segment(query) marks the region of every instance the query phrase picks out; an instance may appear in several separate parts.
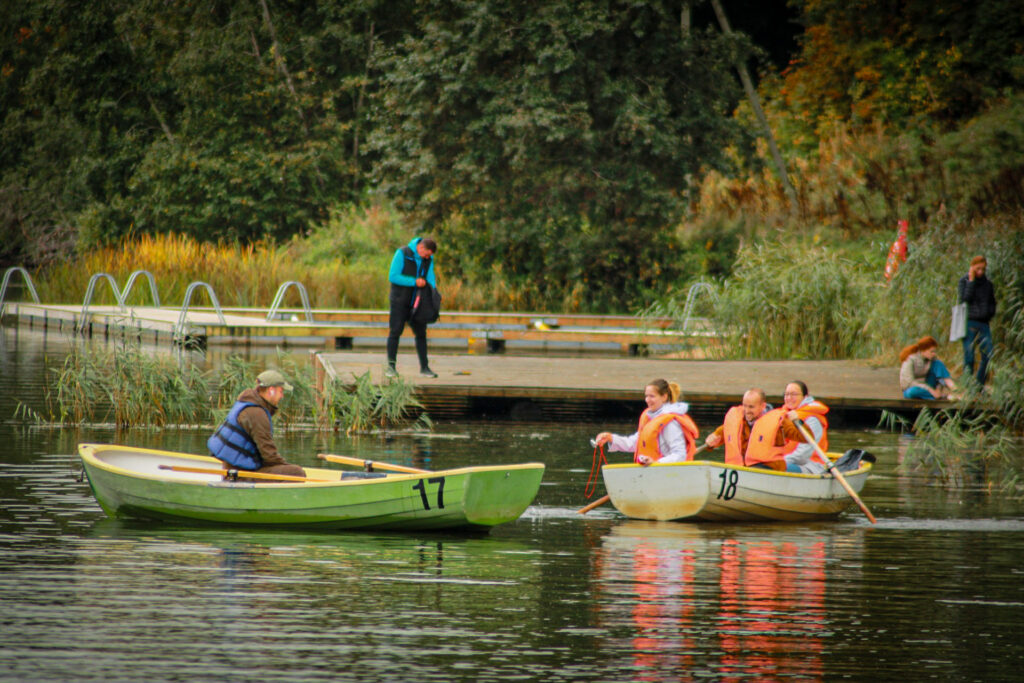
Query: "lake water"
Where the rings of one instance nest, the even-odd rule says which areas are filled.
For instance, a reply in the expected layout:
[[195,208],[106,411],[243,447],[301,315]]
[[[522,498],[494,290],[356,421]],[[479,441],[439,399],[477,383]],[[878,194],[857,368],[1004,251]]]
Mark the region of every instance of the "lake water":
[[452,681],[906,680],[973,681],[1023,680],[1024,655],[1024,504],[982,488],[949,490],[897,472],[906,437],[875,431],[833,432],[832,448],[865,447],[879,460],[861,496],[879,520],[872,526],[855,507],[835,521],[811,524],[723,525],[643,522],[626,519],[608,505],[581,517],[592,452],[587,440],[602,428],[630,432],[633,416],[614,424],[582,424],[457,422],[438,424],[434,437],[377,438],[292,432],[279,436],[283,452],[302,465],[316,465],[313,453],[327,451],[410,464],[414,453],[429,468],[542,460],[548,466],[538,498],[518,522],[497,527],[487,535],[275,532],[252,529],[213,529],[107,519],[80,478],[76,443],[100,440],[201,453],[207,433],[176,430],[115,433],[105,430],[20,427],[10,419],[18,402],[41,406],[46,363],[60,363],[67,341],[4,328],[0,339],[0,679],[7,681]]

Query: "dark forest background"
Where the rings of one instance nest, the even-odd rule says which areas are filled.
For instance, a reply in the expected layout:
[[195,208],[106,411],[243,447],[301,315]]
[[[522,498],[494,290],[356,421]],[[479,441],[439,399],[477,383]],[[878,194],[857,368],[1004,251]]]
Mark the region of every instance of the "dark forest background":
[[[1024,201],[1024,14],[1017,0],[944,1],[914,0],[721,0],[734,32],[725,35],[709,2],[453,0],[403,1],[36,0],[0,4],[0,263],[42,267],[90,248],[145,234],[177,234],[212,243],[280,243],[309,234],[345,208],[387,204],[411,233],[430,231],[445,245],[447,275],[470,281],[497,277],[534,292],[537,305],[567,282],[589,279],[587,296],[595,308],[625,307],[691,267],[715,274],[715,259],[693,266],[686,254],[713,243],[735,251],[730,235],[751,235],[751,223],[792,233],[823,224],[849,237],[892,227],[900,216],[925,222],[941,211],[966,216],[1018,209]],[[785,197],[737,75],[737,64],[750,69],[796,188],[795,199]]]

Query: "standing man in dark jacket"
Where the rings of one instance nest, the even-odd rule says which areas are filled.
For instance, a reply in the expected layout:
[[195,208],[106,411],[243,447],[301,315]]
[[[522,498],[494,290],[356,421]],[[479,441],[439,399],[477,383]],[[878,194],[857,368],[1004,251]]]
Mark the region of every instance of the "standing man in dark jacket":
[[985,277],[987,262],[984,256],[978,255],[972,259],[968,273],[959,280],[958,286],[959,302],[967,304],[967,330],[963,341],[965,374],[973,374],[974,364],[974,345],[978,345],[981,357],[976,378],[980,385],[984,385],[989,361],[993,347],[992,336],[989,322],[996,312],[996,303],[993,284]]
[[396,250],[389,271],[390,292],[389,333],[387,340],[387,361],[386,376],[397,377],[396,362],[400,337],[407,322],[415,335],[415,345],[420,365],[420,375],[436,379],[437,375],[429,368],[427,352],[426,324],[413,318],[413,307],[417,296],[429,297],[436,284],[432,257],[437,249],[436,241],[429,238],[414,238],[408,245]]
[[305,472],[302,467],[286,462],[278,451],[272,436],[272,418],[285,392],[294,389],[277,370],[267,370],[258,375],[256,387],[241,392],[224,422],[208,440],[208,448],[211,454],[233,468],[263,473],[305,477]]

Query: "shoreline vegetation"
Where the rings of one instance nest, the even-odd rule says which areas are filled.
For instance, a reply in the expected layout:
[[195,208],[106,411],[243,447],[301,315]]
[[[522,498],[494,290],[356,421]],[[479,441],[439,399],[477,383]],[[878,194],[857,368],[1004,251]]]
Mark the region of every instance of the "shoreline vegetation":
[[[45,5],[24,3],[8,13],[14,39],[1,50],[0,261],[29,266],[44,301],[79,303],[92,273],[107,272],[122,284],[138,268],[154,273],[162,302],[181,301],[189,282],[207,281],[225,306],[268,307],[280,283],[302,281],[315,308],[386,308],[390,257],[414,235],[430,234],[438,240],[437,271],[447,310],[615,313],[682,318],[689,287],[700,281],[716,289],[698,308],[724,336],[707,354],[717,358],[858,359],[897,370],[898,349],[927,333],[944,342],[958,282],[973,254],[986,254],[998,299],[991,378],[987,387],[958,386],[978,421],[938,405],[907,427],[916,435],[906,459],[923,464],[986,452],[1019,468],[1024,425],[1024,16],[1011,0],[985,0],[935,12],[934,3],[862,6],[833,0],[768,3],[755,12],[733,12],[737,31],[725,36],[708,3],[579,3],[571,13],[556,4],[403,5],[385,12],[372,3],[265,4],[261,17],[242,4],[216,12],[149,2],[103,2],[86,10],[60,0]],[[792,188],[784,187],[754,113],[734,76],[748,64],[758,68],[757,91]],[[882,273],[898,221],[909,221],[909,256],[889,282]],[[960,345],[942,342],[938,354],[960,375]],[[368,406],[376,400],[357,377],[349,399]],[[146,304],[145,288],[136,288],[129,303]],[[100,288],[96,303],[111,303],[111,294]],[[769,36],[752,29],[768,17]]]
[[[948,340],[949,309],[955,301],[956,283],[972,253],[986,253],[999,298],[999,312],[992,324],[996,345],[990,382],[986,390],[961,381],[962,401],[924,410],[912,424],[883,413],[883,427],[914,434],[900,468],[926,471],[942,484],[957,487],[981,483],[1009,494],[1022,490],[1021,434],[1024,430],[1024,216],[1008,213],[965,223],[946,218],[910,235],[909,255],[889,283],[882,277],[888,245],[875,234],[871,239],[832,242],[818,238],[763,237],[738,244],[728,277],[698,278],[716,288],[717,298],[704,300],[697,314],[707,316],[725,338],[707,350],[721,358],[860,358],[877,365],[891,365],[896,383],[898,349],[923,334]],[[374,206],[364,212],[348,211],[349,223],[337,219],[330,226],[283,245],[204,245],[182,236],[146,236],[83,253],[80,263],[56,265],[40,273],[37,287],[44,300],[58,300],[84,288],[91,267],[124,282],[131,270],[142,268],[154,272],[162,299],[171,300],[194,278],[210,282],[225,305],[256,306],[270,298],[276,280],[266,274],[305,282],[315,308],[324,306],[322,296],[340,297],[338,305],[381,307],[384,302],[363,296],[366,289],[378,296],[391,251],[387,240],[398,240],[400,222],[393,212]],[[258,370],[240,357],[230,357],[218,379],[198,371],[192,364],[153,359],[129,343],[113,351],[75,350],[66,361],[48,396],[48,417],[24,411],[16,419],[67,424],[113,421],[118,428],[215,424]],[[399,380],[376,386],[367,373],[348,386],[327,386],[325,406],[318,406],[313,395],[311,369],[278,354],[296,389],[278,419],[283,428],[342,429],[352,434],[409,426],[430,429],[430,421],[410,386]],[[668,288],[666,297],[633,314],[670,317],[681,327],[687,281]],[[445,287],[446,305],[466,311],[468,303],[493,301],[475,287]],[[961,371],[960,344],[941,343],[940,353],[957,376]],[[348,239],[363,246],[338,259],[337,241]]]
[[[53,380],[46,392],[44,414],[20,403],[13,418],[26,424],[55,424],[65,426],[88,424],[112,424],[116,430],[180,428],[212,429],[221,423],[240,392],[253,385],[253,379],[263,368],[237,355],[228,356],[218,373],[200,370],[185,354],[170,356],[148,354],[136,341],[128,339],[111,348],[99,348],[83,343],[75,346],[59,368],[53,369]],[[385,433],[398,429],[429,430],[433,424],[414,395],[412,385],[398,377],[376,385],[367,372],[348,383],[328,379],[322,398],[316,396],[313,368],[280,351],[272,365],[282,371],[294,387],[275,415],[276,428],[345,432],[349,434]]]
[[[893,368],[893,382],[897,382],[899,348],[925,334],[948,340],[949,309],[955,302],[956,284],[971,254],[986,253],[1000,303],[993,329],[996,345],[989,385],[984,389],[961,381],[962,401],[924,410],[913,424],[884,413],[882,426],[914,434],[901,467],[909,470],[924,469],[946,485],[961,486],[983,480],[1005,492],[1021,489],[1021,435],[1024,430],[1024,215],[1010,213],[966,222],[945,217],[911,233],[908,257],[888,283],[883,275],[890,231],[859,240],[831,241],[812,235],[802,240],[772,232],[739,243],[728,276],[697,278],[714,286],[718,299],[704,299],[700,310],[725,337],[707,350],[722,358],[855,358]],[[362,212],[348,211],[348,218],[283,245],[205,245],[181,236],[146,236],[84,253],[81,263],[57,265],[41,272],[37,287],[45,300],[86,285],[82,263],[124,280],[132,269],[144,268],[156,274],[162,298],[171,299],[195,276],[210,281],[225,305],[258,305],[275,285],[261,273],[304,281],[315,307],[324,305],[320,292],[354,290],[340,295],[346,306],[383,304],[358,297],[364,281],[373,283],[372,292],[387,291],[381,283],[392,250],[385,242],[398,239],[400,222],[394,213],[376,205]],[[20,417],[71,424],[112,420],[119,427],[212,424],[258,370],[238,357],[229,358],[219,379],[202,374],[190,365],[155,361],[128,344],[106,355],[76,349],[55,381],[48,417],[24,415]],[[283,426],[339,429],[362,433],[410,424],[427,429],[431,426],[410,386],[398,381],[376,386],[366,374],[347,386],[328,386],[326,407],[315,406],[310,370],[280,356],[297,389],[278,419]],[[672,317],[681,328],[684,295],[692,281],[669,286],[665,297],[632,314]],[[471,285],[453,288],[451,308],[467,310],[467,302],[494,302]],[[940,343],[940,353],[957,377],[962,371],[960,343]],[[342,260],[334,244],[343,238],[360,243],[363,249]]]

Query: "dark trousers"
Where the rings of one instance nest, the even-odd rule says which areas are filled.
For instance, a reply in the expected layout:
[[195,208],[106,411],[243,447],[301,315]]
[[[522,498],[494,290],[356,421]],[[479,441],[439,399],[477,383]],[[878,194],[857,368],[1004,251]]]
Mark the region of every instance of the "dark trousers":
[[966,334],[963,339],[964,361],[965,374],[973,374],[975,350],[973,346],[978,345],[981,357],[976,377],[979,384],[984,384],[986,379],[989,360],[993,349],[993,344],[991,330],[989,324],[980,321],[968,320]]
[[407,322],[414,334],[416,351],[419,359],[421,369],[429,368],[427,352],[427,338],[426,333],[427,325],[411,320],[411,309],[400,303],[391,302],[389,317],[389,335],[387,339],[387,361],[389,366],[394,368],[396,364],[399,341]]

